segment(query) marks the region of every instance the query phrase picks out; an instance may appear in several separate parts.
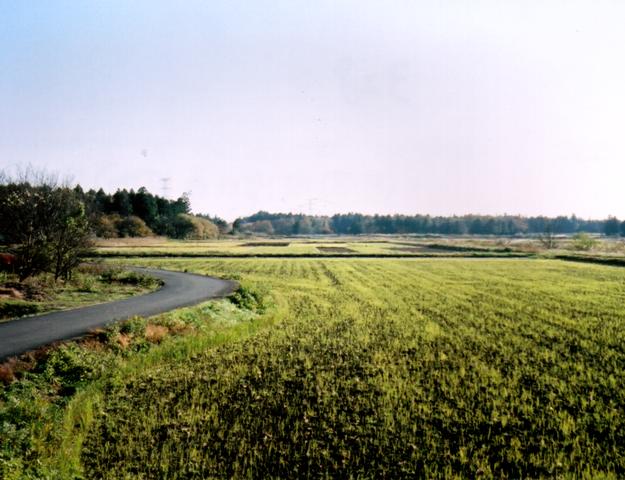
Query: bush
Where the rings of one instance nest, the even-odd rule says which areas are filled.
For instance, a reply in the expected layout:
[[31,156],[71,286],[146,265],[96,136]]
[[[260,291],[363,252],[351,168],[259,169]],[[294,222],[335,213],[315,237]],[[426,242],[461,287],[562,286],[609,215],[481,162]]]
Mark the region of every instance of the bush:
[[117,226],[121,221],[121,216],[117,214],[112,214],[108,215],[99,215],[91,220],[93,230],[96,236],[102,238],[118,238],[118,231]]
[[49,298],[49,292],[56,287],[56,283],[54,279],[51,275],[41,274],[36,276],[30,277],[19,284],[14,286],[24,293],[26,299],[36,301],[41,301]]
[[237,307],[261,313],[265,311],[266,307],[265,296],[259,292],[243,286],[240,286],[228,299]]
[[0,305],[0,318],[6,319],[7,318],[14,318],[39,313],[41,309],[39,304],[31,302],[16,300],[4,300]]
[[123,334],[128,334],[137,337],[141,337],[145,336],[146,327],[147,323],[146,319],[141,317],[136,316],[120,324],[119,332]]
[[101,365],[98,356],[82,348],[75,344],[67,344],[52,352],[43,366],[43,374],[46,379],[51,382],[59,385],[59,395],[64,396],[72,395],[80,385],[95,377],[100,370],[99,365]]
[[201,240],[217,238],[219,235],[219,230],[217,226],[207,219],[188,214],[181,213],[176,216],[173,222],[174,232],[175,238],[186,239],[196,239]]
[[117,227],[119,236],[124,237],[145,237],[154,235],[152,231],[142,219],[136,216],[131,215],[127,217],[123,218],[117,223]]
[[577,250],[586,251],[590,250],[598,244],[597,240],[590,236],[588,233],[581,232],[574,235],[573,238],[572,245],[573,249]]

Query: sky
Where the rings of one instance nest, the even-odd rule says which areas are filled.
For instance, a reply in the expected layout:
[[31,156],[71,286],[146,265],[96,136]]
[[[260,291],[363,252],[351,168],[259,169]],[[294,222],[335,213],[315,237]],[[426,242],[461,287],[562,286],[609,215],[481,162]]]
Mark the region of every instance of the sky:
[[454,214],[576,214],[584,218],[625,217],[625,1],[499,0],[490,1],[344,0],[77,1],[0,0],[0,169],[12,172],[28,166],[69,177],[86,188],[140,188],[173,197],[189,192],[194,212],[215,214],[231,220],[260,210],[325,214],[345,212],[449,215]]

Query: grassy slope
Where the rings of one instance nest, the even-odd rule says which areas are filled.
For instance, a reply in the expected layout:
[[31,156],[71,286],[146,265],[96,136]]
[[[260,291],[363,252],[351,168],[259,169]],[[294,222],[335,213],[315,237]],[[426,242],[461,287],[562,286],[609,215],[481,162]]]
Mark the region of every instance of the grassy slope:
[[141,264],[240,278],[249,286],[270,290],[275,306],[265,318],[276,325],[189,355],[156,361],[129,372],[107,390],[103,414],[89,430],[81,457],[90,478],[173,478],[299,476],[381,477],[506,475],[511,477],[569,475],[594,477],[600,472],[625,475],[625,418],[621,415],[625,400],[624,308],[625,273],[622,269],[551,261],[497,260],[162,260],[142,260]]

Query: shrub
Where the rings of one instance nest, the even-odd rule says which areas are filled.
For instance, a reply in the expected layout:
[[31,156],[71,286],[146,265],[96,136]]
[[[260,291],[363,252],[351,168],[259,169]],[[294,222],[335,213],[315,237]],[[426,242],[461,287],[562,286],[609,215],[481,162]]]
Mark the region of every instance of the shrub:
[[16,300],[4,300],[0,305],[0,318],[14,318],[38,313],[41,309],[39,304],[32,302]]
[[77,289],[79,292],[83,292],[90,293],[96,291],[96,281],[92,276],[88,275],[82,275],[76,279]]
[[202,240],[216,238],[219,236],[219,230],[217,226],[207,219],[188,214],[180,213],[175,218],[173,222],[174,232],[174,237],[182,239],[195,239]]
[[146,330],[146,320],[141,317],[136,316],[120,324],[119,333],[131,335],[135,337],[144,337]]
[[265,297],[263,294],[248,287],[240,286],[228,299],[237,307],[261,313],[265,311],[266,307]]
[[97,237],[104,238],[118,238],[118,231],[117,226],[121,221],[121,216],[117,214],[111,214],[109,215],[99,215],[95,217],[91,220],[92,227],[94,232]]
[[117,223],[117,227],[119,236],[124,237],[145,237],[154,235],[152,231],[142,219],[136,216],[130,215],[130,216],[123,218]]
[[99,357],[75,344],[69,344],[63,346],[52,352],[43,366],[43,375],[47,380],[60,386],[59,394],[62,396],[72,395],[80,385],[94,377],[99,371]]
[[590,236],[588,233],[581,232],[574,235],[573,238],[572,245],[573,249],[578,250],[587,251],[592,249],[598,243],[597,240]]

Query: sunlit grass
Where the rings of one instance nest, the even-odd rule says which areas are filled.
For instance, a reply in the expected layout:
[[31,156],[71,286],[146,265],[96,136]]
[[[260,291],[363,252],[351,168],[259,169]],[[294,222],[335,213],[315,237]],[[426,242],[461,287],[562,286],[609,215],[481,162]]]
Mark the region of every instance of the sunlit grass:
[[152,478],[263,477],[323,476],[338,477],[472,477],[477,475],[517,477],[594,476],[602,472],[615,477],[625,474],[624,432],[625,378],[624,327],[625,274],[621,269],[552,261],[472,260],[322,260],[310,259],[168,260],[156,259],[141,264],[243,279],[252,288],[264,288],[275,305],[265,316],[279,318],[253,336],[202,350],[198,354],[135,371],[110,391],[81,454],[89,477],[119,478],[141,475]]

